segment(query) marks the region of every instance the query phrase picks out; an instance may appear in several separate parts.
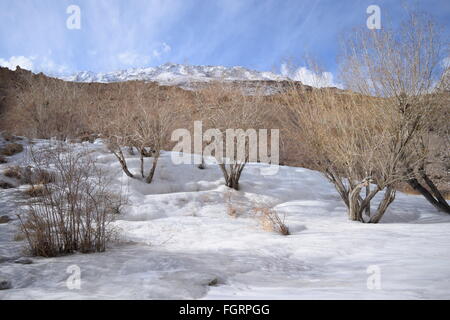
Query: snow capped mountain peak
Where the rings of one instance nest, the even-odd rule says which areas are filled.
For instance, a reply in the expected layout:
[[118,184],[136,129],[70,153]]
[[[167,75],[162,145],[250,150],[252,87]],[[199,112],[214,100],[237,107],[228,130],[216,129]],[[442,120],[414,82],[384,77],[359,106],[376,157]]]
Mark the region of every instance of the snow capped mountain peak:
[[232,67],[216,66],[195,66],[180,64],[166,63],[157,67],[140,68],[104,73],[96,73],[85,71],[64,78],[62,80],[78,82],[98,82],[103,83],[129,81],[131,80],[154,81],[166,85],[181,85],[194,82],[206,82],[215,80],[228,81],[253,81],[258,80],[262,81],[267,80],[277,81],[288,80],[288,78],[271,72],[261,72],[249,69],[239,66]]

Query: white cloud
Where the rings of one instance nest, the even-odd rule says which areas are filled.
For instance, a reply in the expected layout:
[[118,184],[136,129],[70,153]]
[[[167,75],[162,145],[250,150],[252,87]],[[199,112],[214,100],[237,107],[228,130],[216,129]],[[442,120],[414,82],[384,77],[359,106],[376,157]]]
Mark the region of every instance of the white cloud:
[[43,72],[50,75],[60,75],[69,72],[69,68],[64,65],[60,65],[54,62],[50,57],[46,56],[32,56],[28,57],[22,56],[12,56],[7,60],[0,58],[0,66],[8,68],[15,71],[17,66],[21,67],[20,68],[35,72]]
[[151,59],[150,56],[142,55],[132,51],[127,51],[121,53],[117,55],[117,57],[120,63],[129,66],[145,65],[149,63]]
[[123,65],[136,67],[148,65],[153,59],[160,59],[163,55],[168,53],[172,50],[171,46],[164,42],[155,47],[151,52],[151,55],[145,55],[138,53],[134,51],[126,51],[121,53],[117,55],[117,60]]
[[64,65],[60,65],[56,63],[51,59],[47,57],[43,57],[40,62],[40,64],[36,67],[40,70],[38,71],[43,71],[51,75],[59,75],[63,74],[68,73],[69,69],[68,67]]
[[329,72],[316,73],[312,71],[305,67],[300,67],[296,69],[292,69],[286,64],[281,64],[281,74],[284,76],[296,81],[300,81],[304,84],[319,88],[324,87],[339,87],[339,85],[335,84],[333,74]]
[[8,61],[1,58],[0,59],[0,66],[5,67],[6,67],[12,70],[16,70],[17,65],[18,66],[23,69],[32,70],[33,70],[33,62],[34,58],[30,58],[22,56],[11,56]]
[[443,59],[442,62],[442,66],[445,68],[450,68],[450,57],[447,57]]
[[158,47],[159,48],[154,49],[152,53],[155,58],[160,58],[163,54],[171,52],[172,49],[171,46],[164,42]]

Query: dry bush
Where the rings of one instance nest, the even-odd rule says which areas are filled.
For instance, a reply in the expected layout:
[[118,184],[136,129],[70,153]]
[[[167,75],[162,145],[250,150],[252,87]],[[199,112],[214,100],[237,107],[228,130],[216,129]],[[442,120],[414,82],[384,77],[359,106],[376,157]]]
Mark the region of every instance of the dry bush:
[[83,253],[104,251],[114,232],[110,225],[123,202],[121,197],[111,192],[108,188],[109,182],[102,171],[97,168],[87,152],[76,150],[59,145],[43,150],[31,152],[31,166],[37,171],[41,170],[45,171],[54,170],[55,182],[40,186],[44,189],[40,196],[29,200],[26,206],[26,215],[19,215],[22,231],[26,236],[31,254],[48,257],[71,253],[78,251]]
[[1,155],[0,156],[0,164],[4,164],[8,162],[7,161],[5,157]]
[[14,166],[8,167],[4,173],[5,176],[11,178],[18,180],[22,184],[29,184],[33,185],[46,184],[51,183],[55,181],[55,175],[48,171],[41,169],[37,169],[30,166],[21,167],[21,166],[16,165]]
[[12,156],[19,153],[23,152],[24,149],[22,145],[17,143],[10,143],[1,148],[0,150],[0,154],[4,156]]
[[285,223],[285,217],[281,218],[276,210],[267,206],[263,206],[261,207],[253,208],[253,211],[260,221],[262,226],[265,231],[275,232],[284,235],[291,235],[288,227]]

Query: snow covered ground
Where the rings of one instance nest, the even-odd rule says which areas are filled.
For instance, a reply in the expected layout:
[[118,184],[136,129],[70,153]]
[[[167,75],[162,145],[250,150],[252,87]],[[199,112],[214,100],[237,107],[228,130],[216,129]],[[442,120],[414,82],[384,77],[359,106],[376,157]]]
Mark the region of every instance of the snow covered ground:
[[[203,171],[192,165],[172,165],[169,152],[164,153],[158,165],[154,182],[150,185],[123,175],[117,162],[101,143],[83,145],[91,150],[99,166],[108,171],[114,179],[111,187],[124,190],[129,196],[129,203],[115,223],[121,234],[121,240],[104,253],[71,255],[55,258],[32,258],[33,264],[19,264],[13,262],[23,255],[24,241],[13,241],[18,227],[17,219],[0,226],[0,277],[11,281],[13,288],[0,291],[0,299],[396,299],[450,299],[450,216],[436,212],[422,197],[398,193],[397,198],[380,224],[364,224],[348,221],[345,208],[332,186],[317,172],[301,168],[281,167],[278,174],[273,176],[260,176],[260,169],[264,164],[249,164],[241,177],[241,191],[231,193],[231,202],[237,210],[236,218],[227,214],[229,190],[223,185],[220,169],[211,164]],[[251,209],[262,203],[274,206],[284,216],[292,234],[284,236],[264,230]],[[0,215],[8,215],[14,219],[17,211],[14,202],[23,197],[23,186],[13,189],[0,189]],[[69,277],[68,266],[77,265],[81,271],[81,288],[70,290],[65,283]],[[9,163],[0,165],[0,180],[5,180],[2,173],[7,166],[24,161],[26,152],[9,158]],[[129,162],[133,171],[138,172],[139,158],[130,155]],[[368,289],[367,281],[378,277],[381,288]],[[36,146],[43,145],[46,141],[37,141]]]

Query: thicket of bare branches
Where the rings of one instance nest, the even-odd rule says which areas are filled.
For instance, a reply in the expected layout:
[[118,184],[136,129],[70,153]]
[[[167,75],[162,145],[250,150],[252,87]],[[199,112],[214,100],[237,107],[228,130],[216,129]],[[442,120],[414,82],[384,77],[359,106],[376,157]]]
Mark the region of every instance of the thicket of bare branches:
[[31,74],[24,77],[20,94],[18,97],[18,106],[5,114],[6,122],[10,123],[14,132],[30,137],[34,137],[47,139],[52,138],[56,138],[61,140],[78,137],[88,130],[87,123],[84,117],[84,107],[80,101],[81,92],[78,87],[61,81],[56,91],[55,88],[55,81],[51,81],[40,76],[34,76]]
[[32,198],[27,202],[25,212],[19,216],[23,233],[28,241],[30,252],[35,255],[49,257],[76,252],[88,253],[93,252],[103,252],[114,233],[114,229],[110,225],[123,203],[123,199],[119,194],[111,192],[108,188],[109,181],[86,152],[80,152],[59,143],[53,146],[30,153],[30,169],[36,176],[47,175],[50,171],[53,178],[50,182],[38,185],[32,184],[32,189],[40,192],[31,194]]

